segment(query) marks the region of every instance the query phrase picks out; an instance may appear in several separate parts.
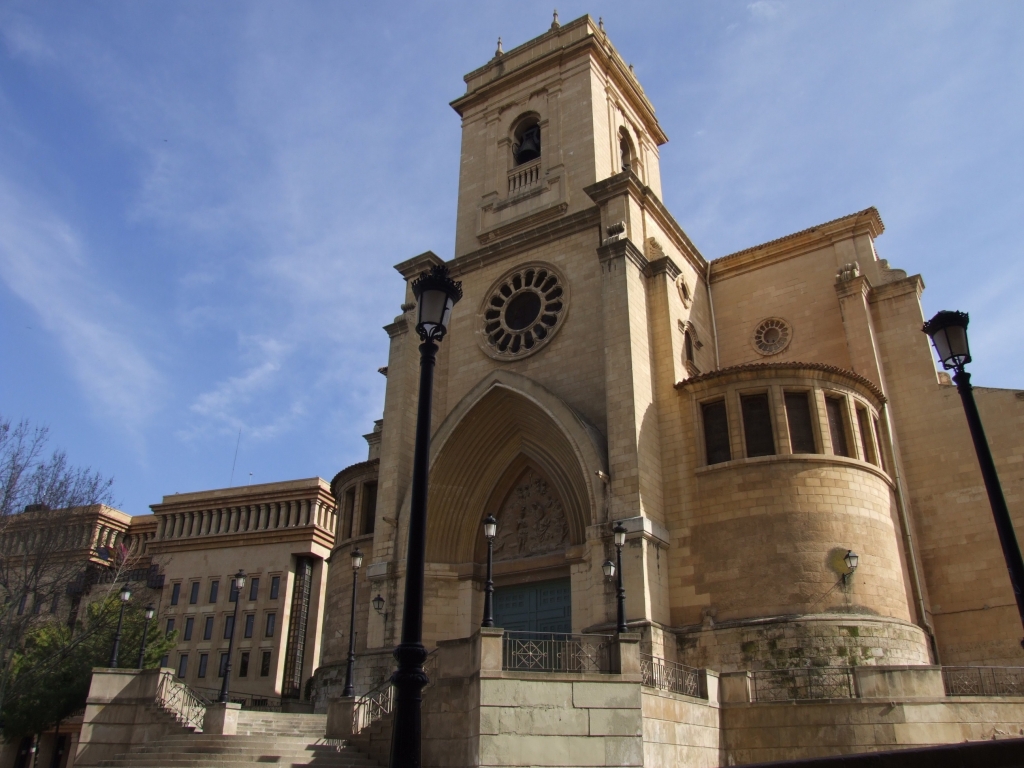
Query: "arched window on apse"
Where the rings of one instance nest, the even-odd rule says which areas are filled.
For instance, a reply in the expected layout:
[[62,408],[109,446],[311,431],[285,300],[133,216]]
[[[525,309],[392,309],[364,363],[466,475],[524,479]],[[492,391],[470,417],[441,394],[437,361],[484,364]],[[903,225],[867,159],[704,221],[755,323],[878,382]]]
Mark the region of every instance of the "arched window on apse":
[[541,132],[539,122],[535,116],[524,120],[515,128],[512,151],[515,165],[521,165],[541,157]]
[[685,329],[684,332],[684,345],[685,361],[689,363],[694,363],[694,358],[692,334],[689,329]]

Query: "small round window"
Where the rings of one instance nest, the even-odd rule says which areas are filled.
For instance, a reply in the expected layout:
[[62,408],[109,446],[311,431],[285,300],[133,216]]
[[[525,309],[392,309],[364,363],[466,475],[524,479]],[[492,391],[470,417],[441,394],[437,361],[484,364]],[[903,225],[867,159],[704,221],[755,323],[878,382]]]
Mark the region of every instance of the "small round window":
[[538,350],[548,342],[561,325],[567,308],[568,294],[564,279],[548,265],[529,265],[518,268],[500,279],[488,294],[481,311],[483,350],[493,358],[506,360],[524,357]]
[[761,321],[755,330],[753,337],[753,345],[760,354],[767,356],[777,354],[783,351],[789,345],[792,335],[790,327],[786,321],[779,318],[768,318]]

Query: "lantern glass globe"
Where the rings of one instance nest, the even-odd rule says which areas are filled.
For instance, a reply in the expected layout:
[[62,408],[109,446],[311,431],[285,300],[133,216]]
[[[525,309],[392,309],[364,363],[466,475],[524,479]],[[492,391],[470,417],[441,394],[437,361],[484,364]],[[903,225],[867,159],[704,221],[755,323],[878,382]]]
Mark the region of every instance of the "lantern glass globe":
[[350,553],[352,571],[356,571],[360,569],[363,561],[363,553],[357,548]]
[[119,596],[121,601],[127,603],[131,598],[131,592],[130,587],[126,585],[120,592]]
[[859,561],[859,556],[851,550],[849,550],[843,559],[847,567],[851,573],[858,567]]
[[616,566],[614,562],[609,559],[604,562],[602,566],[602,570],[607,578],[611,578],[615,576],[616,570]]
[[379,594],[371,601],[374,608],[377,613],[381,613],[385,605],[385,601],[383,597]]
[[484,535],[486,539],[490,540],[496,536],[497,524],[498,521],[490,514],[483,522]]
[[148,605],[145,610],[144,614],[147,621],[152,619],[155,614],[155,610],[153,605]]
[[621,547],[624,545],[627,531],[621,522],[617,522],[613,529],[613,539],[616,547]]

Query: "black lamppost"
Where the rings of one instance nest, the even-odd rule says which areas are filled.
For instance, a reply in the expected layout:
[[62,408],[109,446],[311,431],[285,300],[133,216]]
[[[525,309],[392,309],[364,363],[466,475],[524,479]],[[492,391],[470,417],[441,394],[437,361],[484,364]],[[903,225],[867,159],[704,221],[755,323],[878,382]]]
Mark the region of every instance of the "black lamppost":
[[1024,564],[1003,493],[973,394],[970,375],[964,368],[971,360],[967,335],[968,314],[956,311],[940,311],[924,325],[923,330],[931,339],[944,368],[955,372],[952,377],[961,398],[988,495],[1003,553],[1021,620],[1024,625]]
[[421,690],[429,681],[422,667],[427,654],[422,641],[428,471],[433,373],[438,345],[445,335],[453,306],[462,296],[461,283],[451,280],[446,266],[438,264],[413,282],[412,289],[417,301],[418,319],[416,329],[421,339],[419,397],[415,438],[409,531],[401,640],[393,653],[399,665],[391,677],[396,690],[390,768],[419,768],[421,761]]
[[131,597],[130,585],[126,583],[122,588],[119,594],[119,598],[121,603],[117,627],[114,638],[109,665],[110,668],[117,668],[121,640],[124,614],[126,606]]
[[144,625],[137,666],[141,671],[144,667],[144,659],[149,625],[155,614],[155,610],[153,605],[149,604],[145,609],[144,615],[146,620]]
[[352,572],[353,570],[350,623],[349,650],[345,685],[342,696],[350,697],[354,696],[353,675],[353,667],[355,660],[355,632],[356,602],[356,592],[358,571],[362,565],[363,555],[359,549],[355,548],[350,553]]
[[617,522],[613,529],[613,538],[617,553],[617,632],[624,633],[628,631],[625,615],[625,593],[623,582],[621,559],[622,548],[625,542],[626,530],[621,522]]
[[229,683],[231,670],[235,636],[238,622],[239,608],[242,599],[241,595],[246,581],[246,575],[240,568],[232,580],[233,584],[235,603],[231,629],[229,636],[229,642],[228,651],[223,672],[223,679],[218,702],[224,704],[229,703]]
[[496,535],[497,519],[491,514],[483,521],[483,528],[484,536],[487,541],[487,566],[485,587],[484,606],[482,627],[494,627],[493,608],[493,540]]

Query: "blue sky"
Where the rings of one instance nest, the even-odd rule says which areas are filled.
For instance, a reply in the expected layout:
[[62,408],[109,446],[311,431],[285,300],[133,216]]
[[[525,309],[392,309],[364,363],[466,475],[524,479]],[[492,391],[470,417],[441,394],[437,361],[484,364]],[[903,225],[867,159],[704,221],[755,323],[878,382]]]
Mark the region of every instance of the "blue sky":
[[[0,414],[47,424],[73,460],[114,476],[123,510],[140,515],[165,494],[227,486],[240,428],[235,484],[332,474],[366,455],[362,436],[381,415],[385,381],[375,370],[388,361],[385,325],[398,313],[403,283],[391,266],[427,249],[449,256],[453,246],[460,125],[448,102],[463,93],[462,75],[490,59],[500,34],[507,49],[543,32],[552,20],[550,3],[144,2],[69,3],[2,0],[0,21]],[[633,65],[671,141],[661,149],[664,200],[705,256],[714,258],[875,204],[888,227],[876,247],[892,265],[926,277],[925,312],[954,307],[971,312],[975,384],[1008,387],[1024,385],[1020,331],[1024,270],[1018,229],[1024,209],[1024,2],[682,2],[560,2],[560,19],[602,15],[616,48]]]

